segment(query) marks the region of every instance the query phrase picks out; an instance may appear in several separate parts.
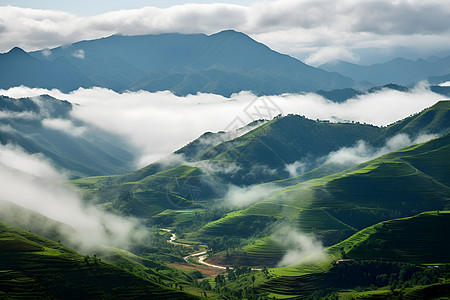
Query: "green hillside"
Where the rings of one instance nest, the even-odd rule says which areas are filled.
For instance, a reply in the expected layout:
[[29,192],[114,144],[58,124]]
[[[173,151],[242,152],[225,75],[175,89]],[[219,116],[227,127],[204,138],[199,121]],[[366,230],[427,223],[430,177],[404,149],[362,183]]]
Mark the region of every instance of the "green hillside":
[[[323,293],[321,297],[331,293],[344,297],[354,297],[364,299],[378,296],[389,297],[399,296],[401,292],[407,299],[437,297],[450,295],[450,259],[448,255],[450,251],[449,230],[450,226],[450,211],[429,212],[410,217],[385,221],[362,230],[345,240],[325,250],[329,257],[327,267],[323,263],[320,268],[311,268],[305,261],[289,268],[273,269],[274,277],[262,286],[264,290],[284,297],[288,296],[311,295],[320,289]],[[348,260],[335,264],[337,260],[343,258]],[[429,267],[423,264],[432,264],[440,267]]]
[[16,227],[0,222],[0,296],[12,298],[36,298],[77,299],[83,298],[136,299],[150,298],[161,299],[177,299],[196,298],[189,295],[157,284],[134,275],[119,268],[103,262],[96,257],[83,256],[73,250],[53,241],[48,240]]
[[450,241],[447,236],[450,236],[450,212],[446,211],[429,213],[423,213],[417,216],[391,220],[383,222],[368,228],[361,231],[362,236],[369,233],[365,239],[354,242],[351,238],[345,242],[344,246],[352,242],[352,247],[345,247],[346,257],[354,259],[368,259],[400,261],[418,264],[450,263]]
[[[207,241],[213,239],[219,233],[230,238],[247,238],[272,233],[267,231],[274,223],[287,222],[294,228],[307,234],[314,234],[328,247],[360,230],[384,220],[413,215],[428,210],[441,210],[450,208],[450,188],[439,180],[450,177],[448,162],[444,157],[450,157],[450,134],[432,141],[396,151],[375,159],[351,170],[321,178],[308,181],[284,188],[277,195],[255,204],[241,211],[233,212],[218,220],[205,225],[198,233],[194,233],[193,237]],[[284,255],[283,251],[274,254],[270,239],[266,239],[255,246],[250,244],[243,249],[249,254],[248,264],[261,262],[250,257],[257,251],[259,257],[271,261]],[[266,255],[261,251],[268,242]],[[432,176],[438,174],[437,178]]]
[[[0,132],[0,145],[13,144],[21,147],[26,152],[31,154],[40,153],[50,160],[55,167],[68,171],[71,178],[76,178],[84,176],[115,174],[129,171],[133,166],[135,155],[126,150],[120,143],[120,137],[102,130],[93,127],[86,123],[72,117],[73,106],[70,102],[56,99],[46,95],[36,97],[16,99],[0,95],[0,111],[5,114],[0,120],[0,127],[4,128]],[[68,123],[81,130],[84,134],[79,134],[58,129],[44,125],[50,119],[56,119]],[[24,118],[20,115],[31,115],[33,118]],[[125,146],[130,150],[130,146]]]
[[[347,164],[323,164],[326,155],[343,147],[353,147],[360,139],[375,147],[383,146],[387,139],[397,134],[404,133],[410,134],[412,139],[419,134],[427,132],[436,133],[448,132],[450,101],[442,101],[422,112],[384,128],[359,124],[339,124],[309,120],[297,115],[276,118],[235,139],[223,142],[223,133],[207,133],[174,153],[190,161],[186,164],[177,164],[169,158],[124,175],[82,178],[73,182],[87,198],[112,210],[142,217],[150,217],[169,209],[192,208],[202,208],[214,199],[219,199],[225,195],[227,184],[243,185],[258,184],[273,181],[281,187],[288,187],[309,180],[340,172],[351,166]],[[304,174],[292,178],[285,167],[296,162],[304,163]],[[439,175],[439,161],[443,158],[435,156],[436,167],[427,164],[431,177],[447,182],[447,177]],[[428,174],[421,165],[422,159],[418,156],[402,162],[415,165],[423,174],[418,177]],[[384,168],[389,173],[389,165],[385,164],[377,167],[380,174]],[[345,179],[330,184],[355,184]],[[407,165],[392,165],[407,172]]]

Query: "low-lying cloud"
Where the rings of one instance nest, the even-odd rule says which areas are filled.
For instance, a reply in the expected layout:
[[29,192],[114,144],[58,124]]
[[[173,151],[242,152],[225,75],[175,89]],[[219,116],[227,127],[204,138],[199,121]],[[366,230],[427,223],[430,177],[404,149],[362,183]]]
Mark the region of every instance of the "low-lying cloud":
[[[0,90],[0,94],[16,98],[48,94],[56,98],[70,101],[74,106],[71,117],[124,137],[134,146],[141,150],[138,166],[143,166],[166,156],[197,138],[207,131],[215,132],[241,127],[257,119],[272,117],[278,113],[286,115],[290,113],[303,115],[312,119],[329,120],[333,122],[350,121],[373,124],[379,126],[387,125],[431,106],[444,97],[430,91],[427,85],[421,84],[407,92],[396,91],[386,88],[374,93],[361,95],[342,103],[335,103],[313,93],[303,94],[288,94],[258,97],[248,91],[233,95],[229,98],[213,94],[199,94],[180,97],[168,91],[151,93],[146,91],[119,93],[104,88],[79,89],[65,95],[57,90],[35,89],[24,87],[17,87],[6,90]],[[275,111],[264,112],[258,107],[258,114],[248,111],[264,102],[271,105]]]
[[[68,231],[64,228],[59,228],[60,232],[64,237],[62,242],[83,251],[88,251],[97,245],[107,245],[127,249],[137,242],[143,242],[147,235],[146,231],[136,219],[123,217],[112,214],[84,202],[68,183],[64,174],[54,168],[48,160],[40,154],[29,154],[19,147],[11,145],[0,145],[0,180],[2,184],[0,191],[0,200],[10,202],[36,212],[54,220],[67,224],[73,231]],[[1,213],[8,215],[7,206],[3,203]],[[20,218],[29,218],[25,212]],[[47,224],[42,224],[38,227],[46,228]]]
[[254,185],[246,187],[230,186],[221,204],[227,208],[232,209],[241,209],[249,206],[268,198],[273,195],[278,191],[282,189],[274,184],[265,184],[263,185]]
[[70,120],[62,119],[45,119],[41,121],[43,126],[51,129],[63,131],[64,132],[75,136],[79,136],[86,132],[87,128],[84,126],[77,126],[73,124]]
[[285,254],[277,265],[279,267],[289,266],[298,263],[300,260],[309,258],[313,261],[317,261],[325,258],[325,254],[323,254],[324,248],[322,242],[313,235],[304,233],[293,227],[287,225],[278,228],[273,235],[273,239],[285,252]]
[[384,146],[379,148],[372,147],[364,141],[358,141],[354,147],[344,147],[336,151],[329,154],[326,158],[326,163],[330,163],[335,164],[348,166],[349,167],[369,160],[402,148],[415,144],[421,143],[439,137],[435,134],[422,134],[412,139],[409,135],[402,133],[403,134],[398,134],[387,140]]

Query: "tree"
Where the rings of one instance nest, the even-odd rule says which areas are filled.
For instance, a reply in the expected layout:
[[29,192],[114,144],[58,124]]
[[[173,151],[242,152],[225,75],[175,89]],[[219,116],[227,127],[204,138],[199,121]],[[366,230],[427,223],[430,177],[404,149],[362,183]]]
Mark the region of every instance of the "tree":
[[254,275],[253,274],[251,279],[253,284],[253,290],[254,288],[255,279],[256,279]]

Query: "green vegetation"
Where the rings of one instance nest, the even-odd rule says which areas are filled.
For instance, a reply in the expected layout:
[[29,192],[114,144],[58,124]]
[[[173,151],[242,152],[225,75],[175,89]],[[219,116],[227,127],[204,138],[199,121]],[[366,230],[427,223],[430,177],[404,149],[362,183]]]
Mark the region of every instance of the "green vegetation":
[[[273,269],[274,278],[263,284],[262,288],[274,295],[298,295],[323,297],[334,295],[357,297],[365,298],[377,294],[383,294],[390,297],[404,295],[422,295],[427,298],[437,292],[441,296],[450,294],[450,263],[448,255],[450,251],[450,243],[447,237],[450,219],[450,210],[441,212],[429,212],[410,217],[385,221],[360,231],[349,238],[331,247],[326,250],[328,257],[325,261],[313,263],[317,268],[312,267],[310,262],[302,261],[298,264],[289,268]],[[317,294],[318,289],[321,293]]]
[[[433,210],[442,210],[449,207],[450,188],[438,180],[449,177],[448,159],[439,166],[436,162],[444,157],[450,157],[450,134],[441,138],[416,146],[400,150],[375,159],[348,171],[309,181],[285,188],[276,195],[240,211],[231,213],[220,219],[204,226],[197,237],[206,241],[220,232],[222,236],[237,237],[249,237],[255,234],[259,237],[264,237],[265,229],[277,222],[289,222],[294,229],[317,236],[326,246],[330,246],[344,239],[357,231],[381,221],[415,214],[422,211]],[[245,230],[254,227],[258,220],[264,220],[263,225],[259,230]],[[415,167],[416,160],[421,170]],[[431,176],[438,173],[439,177],[435,178]],[[250,245],[246,250],[253,251]]]
[[84,256],[56,242],[51,241],[0,221],[0,291],[4,296],[14,298],[58,298],[62,299],[99,298],[119,299],[130,298],[142,298],[151,297],[157,299],[183,299],[195,297],[172,289],[129,273],[122,269],[104,262],[96,256]]
[[[69,248],[0,222],[0,299],[5,293],[12,297],[23,295],[29,298],[81,296],[80,292],[73,292],[74,287],[80,287],[90,297],[108,297],[137,298],[155,294],[168,298],[187,297],[180,290],[211,298],[244,299],[259,299],[299,297],[319,298],[434,297],[448,294],[450,285],[448,229],[450,225],[450,133],[428,142],[403,148],[355,166],[324,163],[324,156],[343,147],[351,147],[361,138],[374,147],[384,145],[387,138],[399,133],[415,134],[423,128],[432,132],[448,132],[450,101],[444,101],[424,111],[385,128],[359,124],[336,124],[312,121],[300,116],[278,117],[233,140],[222,142],[223,135],[208,133],[176,152],[189,162],[182,164],[170,162],[170,158],[125,175],[82,178],[72,181],[88,201],[119,214],[137,216],[146,224],[151,241],[133,245],[129,251],[98,246],[84,256]],[[9,205],[7,209],[15,214],[0,216],[3,220],[48,238],[66,243],[61,232],[73,230],[63,224],[29,212],[30,219],[20,220],[23,209]],[[228,186],[233,185],[260,187],[262,196],[246,205],[226,206]],[[303,174],[290,178],[285,166],[308,157],[312,162]],[[223,272],[203,266],[199,254],[207,255],[206,262],[229,267]],[[308,242],[316,250],[298,257],[295,251]],[[288,255],[293,255],[286,267],[275,267]],[[176,241],[167,242],[176,233]],[[203,142],[207,139],[216,141],[209,144]],[[247,195],[242,188],[243,202]],[[49,226],[40,228],[42,222]]]

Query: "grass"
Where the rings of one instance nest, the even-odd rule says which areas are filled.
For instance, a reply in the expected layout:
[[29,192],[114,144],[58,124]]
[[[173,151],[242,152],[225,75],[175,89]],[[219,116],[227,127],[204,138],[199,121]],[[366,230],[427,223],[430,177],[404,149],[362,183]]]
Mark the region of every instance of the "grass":
[[179,292],[132,274],[122,269],[104,262],[95,257],[84,256],[65,246],[38,236],[0,221],[0,291],[9,298],[64,298],[69,299],[92,298],[109,298],[114,299],[151,297],[156,299],[161,298],[172,298],[177,299],[196,298],[187,294]]
[[[313,257],[306,258],[295,265],[287,267],[270,269],[272,279],[262,287],[274,296],[281,298],[295,295],[300,292],[306,294],[311,293],[318,289],[329,289],[330,284],[334,288],[329,291],[338,291],[342,297],[368,298],[380,295],[388,295],[391,291],[381,288],[375,291],[363,292],[340,292],[341,289],[349,289],[348,283],[338,284],[330,271],[333,267],[335,261],[344,257],[361,261],[389,261],[407,263],[418,265],[444,265],[450,263],[450,243],[448,236],[450,225],[450,211],[425,212],[412,217],[401,218],[382,222],[360,231],[343,241],[326,249],[324,259],[314,261]],[[427,286],[417,286],[406,289],[405,294],[417,298],[426,298],[430,295],[448,295],[450,290],[448,282],[444,284],[435,284]]]
[[[219,234],[224,235],[246,237],[251,235],[249,228],[258,220],[266,220],[266,227],[278,220],[287,220],[299,230],[308,233],[315,232],[327,245],[331,245],[344,239],[359,230],[385,220],[411,215],[421,211],[444,209],[450,205],[450,189],[439,180],[443,177],[450,177],[450,168],[437,168],[439,160],[445,167],[449,160],[442,159],[447,155],[450,142],[450,134],[444,137],[416,146],[394,152],[371,161],[351,170],[312,180],[287,187],[268,199],[257,203],[243,210],[231,213],[216,221],[210,223],[203,227],[201,234],[210,236]],[[417,169],[412,160],[420,162]],[[436,173],[440,173],[440,178],[431,177]]]

